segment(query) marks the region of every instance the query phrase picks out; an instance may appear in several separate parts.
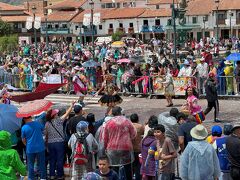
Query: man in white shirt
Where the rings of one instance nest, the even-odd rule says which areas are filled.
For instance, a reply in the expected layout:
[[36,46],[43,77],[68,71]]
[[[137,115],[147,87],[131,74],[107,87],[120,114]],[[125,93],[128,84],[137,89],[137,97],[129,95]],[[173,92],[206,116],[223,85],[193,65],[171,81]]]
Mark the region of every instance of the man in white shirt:
[[200,62],[197,66],[196,69],[198,73],[199,79],[199,86],[200,92],[201,94],[205,93],[204,83],[206,80],[208,76],[208,65],[205,61],[205,59],[203,56],[200,60]]
[[190,77],[192,74],[192,69],[188,60],[186,58],[183,64],[184,65],[180,70],[178,74],[178,77]]

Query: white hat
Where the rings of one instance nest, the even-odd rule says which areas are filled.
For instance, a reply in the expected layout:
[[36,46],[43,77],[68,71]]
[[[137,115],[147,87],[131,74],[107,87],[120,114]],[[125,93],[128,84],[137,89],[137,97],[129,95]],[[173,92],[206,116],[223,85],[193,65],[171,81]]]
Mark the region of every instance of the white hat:
[[227,65],[232,65],[232,62],[228,60],[227,59],[224,63]]
[[208,131],[207,130],[203,125],[199,124],[200,125],[197,125],[193,128],[191,129],[190,133],[193,138],[198,140],[202,140],[206,139],[208,135]]
[[78,66],[76,66],[72,69],[80,71],[82,69]]
[[185,59],[183,64],[186,65],[190,65],[188,60],[186,59]]

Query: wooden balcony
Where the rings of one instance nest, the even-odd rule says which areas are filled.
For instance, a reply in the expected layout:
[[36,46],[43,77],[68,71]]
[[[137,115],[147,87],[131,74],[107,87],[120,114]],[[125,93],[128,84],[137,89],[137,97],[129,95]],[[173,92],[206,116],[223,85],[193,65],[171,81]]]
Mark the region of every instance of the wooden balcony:
[[134,28],[133,27],[129,27],[128,30],[128,34],[134,34]]
[[218,19],[217,22],[218,25],[225,25],[225,19]]
[[125,34],[125,29],[121,27],[117,28],[118,33],[119,32],[123,32],[121,33]]
[[113,28],[109,28],[108,30],[108,34],[111,35],[114,33],[114,29]]
[[240,18],[237,18],[236,20],[236,24],[239,25],[240,25]]

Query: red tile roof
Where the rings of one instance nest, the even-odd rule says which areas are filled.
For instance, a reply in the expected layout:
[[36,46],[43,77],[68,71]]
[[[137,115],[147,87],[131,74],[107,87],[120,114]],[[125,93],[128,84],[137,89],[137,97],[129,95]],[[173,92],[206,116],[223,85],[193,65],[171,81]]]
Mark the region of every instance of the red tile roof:
[[15,6],[5,3],[0,2],[0,10],[5,11],[20,11],[25,9],[21,6]]
[[60,2],[53,5],[48,6],[45,8],[50,9],[63,9],[76,8],[76,9],[80,8],[83,4],[87,2],[87,0],[79,0],[81,1],[75,0],[67,0]]
[[[240,10],[240,0],[220,0],[219,4],[219,8],[217,9],[222,10]],[[217,4],[214,5],[214,10],[216,10]]]
[[146,9],[144,13],[139,16],[140,17],[144,18],[159,17],[171,17],[172,13],[172,11],[169,7],[168,9],[163,8],[161,9]]
[[212,12],[212,9],[213,11],[215,5],[214,0],[193,0],[188,3],[188,7],[185,9],[187,10],[186,15],[193,15],[191,16],[198,15],[207,15]]
[[[115,3],[130,2],[129,0],[115,0]],[[101,3],[113,3],[113,0],[101,0]]]
[[1,19],[6,22],[26,22],[27,18],[28,17],[30,16],[2,16]]
[[[79,23],[83,22],[84,13],[85,14],[91,13],[90,12],[89,8],[88,10],[85,10],[80,13],[75,17],[73,18],[71,22],[75,23]],[[114,9],[94,9],[94,13],[100,13],[101,19],[104,17],[105,17],[106,14],[113,10]]]
[[72,20],[75,16],[79,14],[79,12],[77,11],[57,11],[59,12],[55,12],[49,15],[48,14],[48,18],[47,16],[49,22],[68,22]]
[[102,19],[120,19],[135,18],[139,16],[144,13],[145,9],[146,8],[116,8],[118,9],[114,9],[107,13],[106,14]]

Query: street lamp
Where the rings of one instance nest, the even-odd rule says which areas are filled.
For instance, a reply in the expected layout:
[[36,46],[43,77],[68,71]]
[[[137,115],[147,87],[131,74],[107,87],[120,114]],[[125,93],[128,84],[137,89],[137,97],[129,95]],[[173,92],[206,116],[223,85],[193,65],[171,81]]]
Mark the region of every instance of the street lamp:
[[45,21],[45,28],[46,34],[46,38],[45,43],[46,41],[46,47],[48,51],[48,20],[47,22],[48,13],[46,12],[44,13]]
[[[37,54],[37,34],[35,26],[34,29],[34,36],[35,50],[35,54]],[[34,4],[32,7],[33,19],[34,23],[35,22],[36,8]]]
[[229,13],[230,21],[230,28],[229,35],[230,33],[229,38],[232,38],[232,26],[231,28],[232,24],[231,19],[233,15],[233,13],[230,9]]
[[218,22],[219,24],[218,19],[218,13],[219,3],[220,1],[219,0],[215,0],[216,8],[216,27],[217,35],[216,40],[217,38],[217,43],[218,45],[219,35],[219,29]]
[[205,38],[205,24],[207,20],[207,16],[203,16],[204,29],[203,30],[203,43],[205,40],[204,41]]
[[94,33],[93,18],[93,14],[94,4],[93,0],[90,0],[89,4],[91,8],[91,19],[90,26],[91,30],[92,34],[91,32],[92,38],[92,55],[94,59]]

